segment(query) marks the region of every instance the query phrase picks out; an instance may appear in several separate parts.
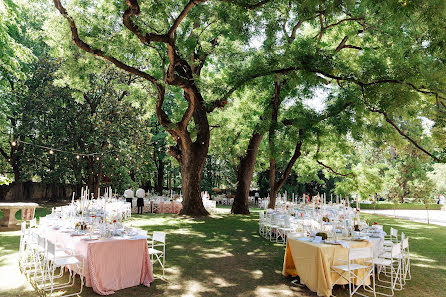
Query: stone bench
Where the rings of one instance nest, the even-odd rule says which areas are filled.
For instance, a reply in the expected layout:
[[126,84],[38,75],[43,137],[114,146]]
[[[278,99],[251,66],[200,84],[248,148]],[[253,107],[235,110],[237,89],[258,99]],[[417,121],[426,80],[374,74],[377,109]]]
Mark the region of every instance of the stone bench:
[[34,218],[35,210],[39,205],[35,203],[0,203],[0,210],[3,212],[4,216],[0,221],[0,230],[16,230],[20,229],[20,225],[18,225],[18,221],[16,220],[15,215],[18,210],[22,210],[22,220],[30,220]]

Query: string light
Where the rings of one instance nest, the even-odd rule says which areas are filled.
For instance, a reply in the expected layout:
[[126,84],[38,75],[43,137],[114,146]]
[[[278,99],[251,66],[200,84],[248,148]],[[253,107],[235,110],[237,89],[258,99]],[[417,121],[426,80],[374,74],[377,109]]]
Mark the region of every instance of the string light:
[[12,141],[11,143],[11,147],[12,145],[13,147],[17,145],[17,142],[16,141]]
[[80,159],[80,156],[78,155],[77,154],[76,159]]
[[51,155],[55,153],[54,152],[51,148],[49,151],[50,156]]

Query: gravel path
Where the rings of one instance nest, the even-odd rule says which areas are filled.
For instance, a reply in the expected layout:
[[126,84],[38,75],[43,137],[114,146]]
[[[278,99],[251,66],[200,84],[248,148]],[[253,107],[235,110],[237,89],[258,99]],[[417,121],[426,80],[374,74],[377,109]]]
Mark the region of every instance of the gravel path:
[[[427,211],[423,210],[396,210],[394,213],[394,210],[376,210],[376,212],[373,210],[362,210],[361,208],[361,212],[371,214],[375,214],[405,219],[418,222],[427,223]],[[446,211],[436,210],[429,210],[429,220],[430,224],[433,224],[442,226],[446,226]]]

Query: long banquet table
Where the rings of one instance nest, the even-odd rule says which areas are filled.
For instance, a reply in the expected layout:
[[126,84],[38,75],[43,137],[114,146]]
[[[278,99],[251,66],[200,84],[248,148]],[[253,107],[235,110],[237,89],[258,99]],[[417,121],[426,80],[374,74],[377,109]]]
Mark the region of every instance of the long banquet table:
[[75,255],[84,259],[84,273],[87,287],[92,287],[95,292],[101,295],[110,295],[118,290],[143,284],[148,287],[153,280],[152,266],[148,252],[147,239],[128,239],[120,237],[113,237],[109,239],[103,239],[91,241],[87,241],[87,236],[71,236],[69,232],[54,230],[50,227],[46,227],[44,236],[49,240],[66,248],[73,250]]
[[[287,243],[282,273],[286,276],[300,276],[300,282],[308,287],[311,291],[316,292],[318,296],[324,296],[328,297],[332,295],[332,288],[338,276],[336,273],[331,273],[331,268],[333,265],[346,264],[336,259],[343,259],[347,260],[348,256],[348,249],[340,245],[336,245],[321,243],[314,243],[310,241],[302,241],[298,239],[288,238]],[[383,243],[382,238],[375,239],[373,238],[372,242],[366,241],[347,241],[350,248],[359,248],[373,246],[375,254],[379,250]],[[344,279],[340,279],[335,284],[348,284]]]

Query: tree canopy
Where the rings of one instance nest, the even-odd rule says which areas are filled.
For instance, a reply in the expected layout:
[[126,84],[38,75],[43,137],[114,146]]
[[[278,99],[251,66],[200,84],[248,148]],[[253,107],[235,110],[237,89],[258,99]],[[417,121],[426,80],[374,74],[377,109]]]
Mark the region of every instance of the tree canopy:
[[[175,187],[175,179],[180,172],[184,215],[206,215],[200,195],[201,189],[228,188],[235,192],[234,213],[247,213],[249,190],[262,184],[267,176],[272,208],[276,194],[291,184],[303,192],[314,182],[331,186],[317,189],[344,194],[356,194],[364,198],[377,192],[401,199],[408,195],[419,195],[423,180],[441,172],[446,155],[445,31],[445,1],[431,0],[420,3],[413,1],[264,1],[242,0],[210,1],[202,0],[180,1],[55,1],[51,4],[37,0],[37,12],[26,3],[1,0],[0,15],[9,21],[0,24],[0,104],[1,148],[3,173],[13,172],[15,181],[35,179],[46,182],[69,183],[86,183],[96,190],[107,178],[120,190],[130,184],[155,186],[161,194],[163,186]],[[41,147],[56,147],[65,153],[49,154]]]

